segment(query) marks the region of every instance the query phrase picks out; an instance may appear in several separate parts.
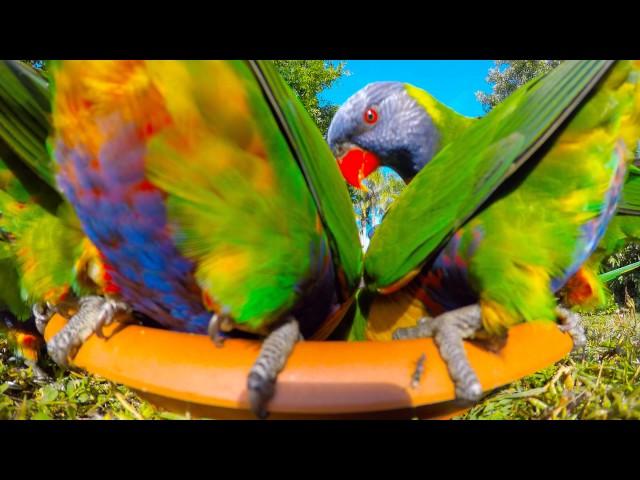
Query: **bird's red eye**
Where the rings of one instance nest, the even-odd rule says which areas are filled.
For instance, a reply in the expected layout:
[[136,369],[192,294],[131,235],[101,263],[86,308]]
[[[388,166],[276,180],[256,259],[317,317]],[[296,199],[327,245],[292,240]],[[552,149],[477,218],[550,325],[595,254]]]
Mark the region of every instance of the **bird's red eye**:
[[369,124],[373,124],[377,121],[378,117],[377,111],[375,109],[371,108],[365,112],[364,117],[364,121]]

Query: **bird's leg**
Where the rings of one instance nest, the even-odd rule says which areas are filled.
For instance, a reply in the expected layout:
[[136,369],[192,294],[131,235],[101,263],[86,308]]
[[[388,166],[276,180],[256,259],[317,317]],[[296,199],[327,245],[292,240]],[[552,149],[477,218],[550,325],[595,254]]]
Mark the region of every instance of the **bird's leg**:
[[459,400],[476,401],[482,396],[482,388],[476,375],[469,362],[464,349],[463,340],[473,337],[482,327],[481,309],[478,303],[444,313],[435,318],[423,318],[416,327],[406,328],[396,330],[393,335],[393,339],[403,339],[433,337],[442,358],[447,366],[450,376],[454,383],[456,396]]
[[48,353],[58,365],[66,367],[70,356],[74,355],[78,348],[94,333],[101,334],[102,327],[111,323],[117,318],[120,313],[130,313],[130,309],[126,303],[117,300],[95,296],[87,296],[79,300],[79,309],[68,322],[47,344]]
[[266,405],[274,394],[276,380],[278,373],[282,370],[296,343],[302,339],[298,323],[295,318],[289,317],[287,321],[274,329],[263,342],[258,358],[250,370],[247,385],[251,411],[262,420],[268,416]]
[[74,297],[54,304],[48,301],[34,304],[32,308],[32,313],[34,317],[34,322],[39,334],[44,335],[44,331],[49,321],[50,321],[54,314],[59,314],[68,319],[70,318],[70,311],[76,310],[78,305],[78,300]]
[[558,306],[556,309],[556,313],[560,324],[559,326],[560,330],[569,334],[573,341],[573,351],[578,351],[586,345],[586,337],[584,329],[582,325],[582,320],[580,315],[564,307]]

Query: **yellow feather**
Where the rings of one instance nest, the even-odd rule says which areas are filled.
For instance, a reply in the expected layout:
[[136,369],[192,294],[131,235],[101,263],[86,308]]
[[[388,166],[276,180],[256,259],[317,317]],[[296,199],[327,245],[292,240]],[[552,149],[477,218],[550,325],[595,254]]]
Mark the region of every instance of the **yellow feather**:
[[207,257],[204,258],[196,272],[196,276],[199,284],[206,290],[211,288],[207,280],[211,272],[225,272],[226,278],[232,278],[237,282],[242,282],[252,266],[252,259],[248,251],[228,245],[217,250]]
[[512,315],[503,307],[499,303],[488,300],[480,300],[483,327],[486,333],[492,336],[504,336],[508,328],[520,322],[520,319]]
[[80,281],[84,281],[86,284],[90,284],[89,281],[96,285],[101,289],[106,285],[104,276],[105,272],[104,266],[99,252],[93,243],[86,237],[84,237],[81,246],[81,253],[76,262],[74,268],[77,277]]
[[416,326],[418,321],[422,318],[429,315],[428,313],[420,300],[406,289],[389,295],[377,295],[372,304],[369,312],[365,335],[367,340],[376,341],[387,341],[392,340],[392,335],[395,329]]

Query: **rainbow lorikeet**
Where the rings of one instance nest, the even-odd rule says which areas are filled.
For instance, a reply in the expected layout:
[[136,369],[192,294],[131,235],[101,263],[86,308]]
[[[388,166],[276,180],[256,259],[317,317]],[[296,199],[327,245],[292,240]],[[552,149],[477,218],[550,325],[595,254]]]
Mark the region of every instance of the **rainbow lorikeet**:
[[[53,134],[51,145],[57,165],[57,183],[75,209],[85,232],[104,258],[108,274],[106,290],[108,296],[174,330],[210,334],[219,345],[224,332],[238,330],[267,337],[258,358],[247,378],[251,409],[262,417],[275,385],[276,377],[299,338],[325,337],[335,328],[337,307],[349,300],[361,277],[361,254],[348,193],[328,146],[294,94],[288,89],[269,62],[215,61],[66,61],[51,63],[53,102]],[[65,327],[70,337],[77,331],[98,328],[100,318],[111,317],[98,300],[86,306],[82,321]]]
[[96,251],[83,233],[79,221],[70,206],[56,189],[49,158],[45,146],[48,130],[48,96],[46,82],[32,69],[18,62],[2,61],[0,65],[0,262],[0,291],[0,307],[9,311],[19,320],[27,320],[33,307],[39,329],[50,313],[45,305],[53,307],[67,303],[79,295],[101,291],[101,263]]
[[337,113],[327,135],[346,179],[354,185],[378,164],[392,166],[409,184],[390,209],[372,239],[364,264],[365,280],[370,290],[407,296],[427,314],[416,326],[395,331],[394,338],[433,336],[454,381],[458,398],[476,400],[483,391],[463,351],[463,338],[502,339],[510,326],[523,321],[561,320],[578,343],[584,339],[571,312],[557,307],[555,293],[575,274],[596,248],[613,216],[640,131],[640,62],[566,61],[545,76],[528,83],[475,123],[451,114],[428,97],[415,95],[415,89],[398,83],[378,84],[353,96]]
[[[365,188],[361,181],[381,166],[391,167],[407,183],[439,152],[479,119],[461,115],[423,90],[412,85],[398,82],[376,82],[366,86],[347,100],[331,123],[328,138],[338,159],[341,172],[349,184],[356,188]],[[581,267],[562,292],[562,298],[567,305],[593,306],[603,304],[604,294],[601,283],[595,278],[602,259],[620,249],[629,242],[640,238],[640,204],[618,211],[619,215],[613,218],[607,233],[587,263]],[[640,199],[640,169],[635,169],[623,188],[627,196]],[[399,135],[396,129],[401,125],[411,125]],[[359,148],[351,139],[361,145],[368,146],[369,141],[376,147]],[[383,120],[384,126],[378,125],[378,117],[381,113]],[[637,187],[632,190],[631,179],[635,179],[633,185]]]

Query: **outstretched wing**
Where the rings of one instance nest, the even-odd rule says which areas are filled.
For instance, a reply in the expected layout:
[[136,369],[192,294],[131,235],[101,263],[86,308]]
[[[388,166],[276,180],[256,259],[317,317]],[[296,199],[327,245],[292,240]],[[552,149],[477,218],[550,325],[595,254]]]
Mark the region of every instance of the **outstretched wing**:
[[35,70],[21,62],[13,61],[0,61],[0,130],[0,134],[7,146],[20,157],[23,162],[27,165],[51,187],[55,188],[55,182],[51,159],[46,148],[46,140],[50,131],[50,97],[46,80]]
[[250,63],[270,102],[275,116],[289,142],[320,212],[335,255],[334,262],[338,271],[342,271],[345,276],[348,290],[353,291],[359,284],[362,266],[362,253],[350,198],[343,178],[331,151],[301,103],[285,83],[269,61],[258,61]]
[[[312,278],[315,263],[322,262],[324,237],[320,221],[309,189],[285,139],[247,64],[239,62],[160,62],[151,64],[151,77],[160,85],[168,85],[177,76],[183,75],[191,81],[191,91],[183,92],[184,98],[175,98],[180,91],[166,90],[166,106],[174,124],[148,144],[146,167],[150,180],[168,194],[167,203],[168,215],[175,229],[177,244],[184,255],[196,263],[196,278],[200,286],[213,297],[214,301],[229,310],[236,322],[249,324],[253,329],[294,305],[304,284]],[[190,133],[195,132],[191,145],[180,144]]]
[[[83,237],[79,222],[62,197],[54,187],[52,166],[47,153],[46,144],[49,127],[48,113],[50,109],[46,82],[32,69],[18,62],[2,61],[0,65],[0,240],[5,256],[2,275],[8,275],[15,284],[13,288],[21,290],[20,298],[30,303],[47,299],[54,301],[71,287],[75,280],[75,261],[81,253]],[[19,317],[28,316],[25,303],[21,305],[14,299],[11,310],[20,307]],[[9,288],[3,288],[3,292],[9,292]]]
[[[204,294],[204,304],[212,310],[229,312],[237,323],[256,331],[298,302],[327,270],[331,258],[322,224],[313,196],[261,86],[247,62],[233,61],[85,61],[53,64],[56,94],[54,117],[57,155],[66,189],[73,195],[72,202],[85,210],[80,216],[87,230],[119,274],[131,279],[137,292],[146,289],[173,306],[172,315],[178,315],[182,297],[196,295],[188,278],[191,274]],[[92,219],[92,208],[103,208],[110,224]],[[201,303],[192,299],[190,305],[197,309]]]

